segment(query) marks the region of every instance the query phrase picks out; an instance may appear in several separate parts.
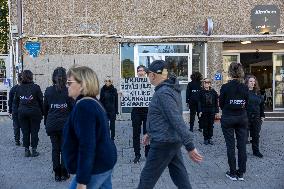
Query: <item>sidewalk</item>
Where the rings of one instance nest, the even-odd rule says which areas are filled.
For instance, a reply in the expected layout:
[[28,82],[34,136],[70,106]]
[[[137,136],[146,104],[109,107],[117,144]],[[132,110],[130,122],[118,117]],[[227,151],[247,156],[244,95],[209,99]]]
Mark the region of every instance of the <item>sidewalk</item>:
[[[184,150],[184,159],[189,175],[190,180],[193,188],[210,189],[269,189],[279,189],[284,188],[284,122],[265,122],[262,128],[261,137],[261,151],[264,155],[263,160],[252,156],[251,146],[248,144],[248,156],[247,171],[244,182],[238,181],[231,181],[225,177],[225,173],[228,169],[224,139],[219,125],[215,125],[214,132],[214,141],[215,145],[204,146],[202,135],[198,130],[194,131],[196,148],[206,157],[201,164],[196,164],[189,160]],[[12,123],[10,119],[6,117],[0,117],[0,128],[1,138],[0,149],[1,153],[0,158],[0,189],[26,189],[30,188],[37,189],[58,189],[67,188],[70,181],[57,183],[54,181],[52,169],[51,156],[51,145],[49,137],[46,135],[43,125],[40,130],[40,138],[39,147],[40,156],[35,158],[24,158],[24,151],[23,147],[17,147],[14,145]],[[113,179],[113,189],[133,189],[138,185],[140,173],[145,163],[145,158],[138,164],[133,164],[132,161],[134,157],[132,146],[132,129],[130,121],[119,121],[116,128],[117,134],[115,141],[118,149],[118,162],[114,170]],[[155,189],[172,189],[176,188],[170,179],[168,171],[166,170],[156,185]]]

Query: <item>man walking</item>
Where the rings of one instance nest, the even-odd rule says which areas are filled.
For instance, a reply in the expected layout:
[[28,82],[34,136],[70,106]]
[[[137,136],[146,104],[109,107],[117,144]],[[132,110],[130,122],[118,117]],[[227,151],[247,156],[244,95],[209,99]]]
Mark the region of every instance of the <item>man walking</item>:
[[182,104],[180,88],[178,82],[175,78],[167,79],[167,75],[168,75],[165,61],[161,60],[157,60],[152,62],[147,71],[150,82],[155,86],[155,92],[149,106],[147,121],[147,133],[143,139],[143,144],[150,144],[150,148],[146,162],[141,174],[138,189],[152,189],[167,166],[169,169],[170,175],[175,185],[181,189],[191,189],[191,187],[186,169],[183,162],[181,150],[181,146],[184,145],[190,158],[195,162],[201,162],[203,158],[196,150],[193,143],[193,136],[187,128],[182,116]]

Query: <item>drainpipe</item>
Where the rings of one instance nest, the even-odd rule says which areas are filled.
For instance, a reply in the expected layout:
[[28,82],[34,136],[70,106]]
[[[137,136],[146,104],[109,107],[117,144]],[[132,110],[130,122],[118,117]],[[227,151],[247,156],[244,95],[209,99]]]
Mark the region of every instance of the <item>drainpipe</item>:
[[17,0],[17,13],[18,29],[18,34],[19,38],[17,42],[15,43],[18,43],[18,53],[17,62],[20,63],[21,61],[21,65],[23,71],[23,60],[22,45],[23,41],[22,43],[22,39],[21,37],[23,33],[23,11],[22,0]]

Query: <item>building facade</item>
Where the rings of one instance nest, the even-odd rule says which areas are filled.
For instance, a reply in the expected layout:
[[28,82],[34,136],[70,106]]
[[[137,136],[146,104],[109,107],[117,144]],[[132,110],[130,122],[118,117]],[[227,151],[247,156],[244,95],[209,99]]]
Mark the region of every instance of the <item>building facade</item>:
[[[112,0],[108,1],[76,0],[59,0],[55,1],[39,0],[35,1],[29,0],[21,1],[10,1],[10,12],[11,28],[17,28],[17,32],[11,33],[14,68],[21,67],[32,70],[35,75],[35,80],[43,89],[52,83],[51,74],[56,67],[61,66],[68,68],[75,64],[86,65],[92,68],[97,72],[99,78],[102,82],[105,76],[113,76],[115,86],[119,88],[119,79],[125,77],[135,77],[135,67],[142,64],[147,66],[150,62],[156,59],[164,59],[169,65],[169,71],[175,73],[178,77],[183,89],[182,95],[184,101],[186,85],[190,80],[190,76],[193,71],[200,71],[204,76],[212,79],[214,88],[218,91],[221,85],[229,79],[227,73],[229,63],[233,61],[239,61],[243,63],[246,73],[252,73],[256,75],[260,83],[264,95],[267,99],[267,108],[271,110],[284,110],[284,43],[280,43],[284,40],[284,0],[245,0],[241,1],[229,0],[178,0],[174,1],[168,0],[161,1],[147,0],[140,1],[136,0]],[[40,43],[40,54],[32,59],[25,47],[25,42],[35,40]],[[184,102],[184,109],[186,112],[187,108]]]

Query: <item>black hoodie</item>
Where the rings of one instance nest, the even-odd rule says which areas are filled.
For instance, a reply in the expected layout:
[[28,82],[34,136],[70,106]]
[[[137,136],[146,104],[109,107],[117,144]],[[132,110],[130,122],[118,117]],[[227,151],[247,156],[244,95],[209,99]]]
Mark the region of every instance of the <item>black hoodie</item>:
[[43,111],[42,106],[43,108],[43,95],[39,85],[32,83],[34,82],[31,82],[27,83],[22,83],[17,89],[17,91],[14,97],[13,104],[13,108],[12,112],[18,112],[19,117],[24,116],[28,116],[36,118],[42,119],[42,115]]
[[62,133],[63,127],[68,117],[70,112],[72,111],[74,100],[70,97],[68,95],[68,90],[65,86],[61,91],[57,90],[55,86],[51,86],[47,88],[46,89],[44,97],[44,104],[43,108],[44,114],[44,122],[47,134],[50,135],[58,133]]
[[248,87],[244,84],[239,82],[238,80],[234,79],[223,85],[222,86],[220,91],[219,104],[223,115],[242,115],[247,112],[246,111],[248,102],[249,91]]
[[196,102],[197,104],[199,97],[199,93],[198,93],[201,89],[201,82],[199,81],[192,81],[188,83],[186,91],[186,103],[191,104],[192,102]]

